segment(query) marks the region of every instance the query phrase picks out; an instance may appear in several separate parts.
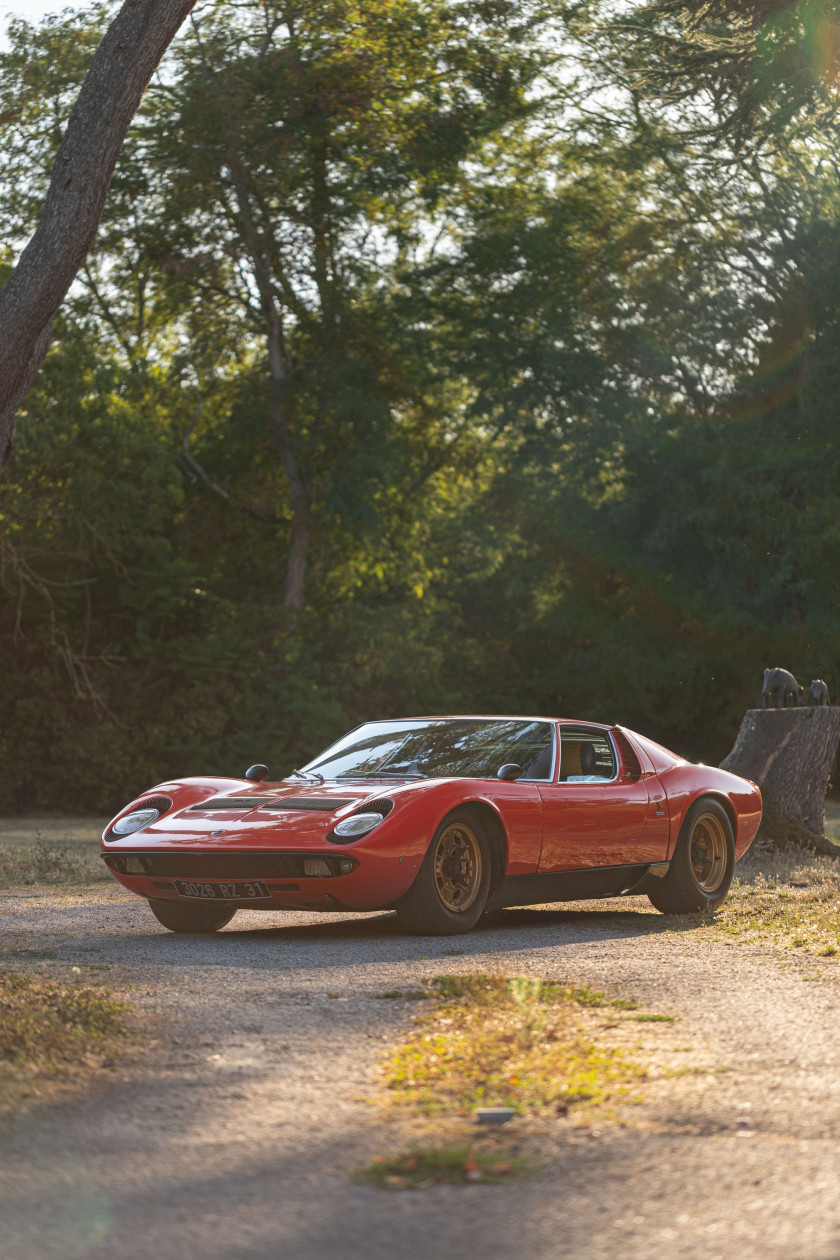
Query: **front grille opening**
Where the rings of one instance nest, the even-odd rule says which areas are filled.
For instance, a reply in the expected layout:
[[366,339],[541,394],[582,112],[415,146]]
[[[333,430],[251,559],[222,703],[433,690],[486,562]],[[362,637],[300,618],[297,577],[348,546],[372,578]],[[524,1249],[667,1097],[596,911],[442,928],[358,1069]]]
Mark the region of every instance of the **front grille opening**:
[[218,852],[149,850],[135,853],[111,852],[104,855],[104,860],[110,869],[120,874],[183,878],[239,880],[251,878],[314,878],[306,873],[304,863],[316,859],[323,861],[329,869],[329,876],[321,874],[320,878],[341,876],[340,864],[352,860],[354,867],[359,864],[356,859],[315,851],[297,854],[256,852],[222,853]]

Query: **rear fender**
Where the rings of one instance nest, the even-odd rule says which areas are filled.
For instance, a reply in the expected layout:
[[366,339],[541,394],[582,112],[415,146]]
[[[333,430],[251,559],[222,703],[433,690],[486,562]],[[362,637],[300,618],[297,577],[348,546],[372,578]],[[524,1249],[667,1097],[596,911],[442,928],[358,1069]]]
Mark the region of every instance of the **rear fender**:
[[762,811],[760,790],[752,783],[719,768],[686,765],[675,767],[659,777],[667,793],[671,823],[671,832],[668,857],[672,859],[683,821],[689,808],[700,798],[709,798],[718,802],[726,811],[733,828],[736,860],[743,856],[753,841],[760,825]]

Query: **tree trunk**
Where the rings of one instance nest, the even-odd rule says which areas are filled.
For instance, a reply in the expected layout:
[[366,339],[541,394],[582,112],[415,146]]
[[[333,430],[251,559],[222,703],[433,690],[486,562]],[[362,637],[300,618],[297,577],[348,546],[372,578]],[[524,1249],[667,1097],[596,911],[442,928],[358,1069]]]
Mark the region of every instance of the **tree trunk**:
[[265,240],[257,230],[247,186],[247,175],[233,142],[228,153],[228,160],[233,176],[244,240],[250,254],[260,298],[260,304],[266,324],[266,339],[272,384],[271,417],[281,461],[287,478],[292,506],[291,541],[282,598],[283,606],[290,610],[290,626],[297,631],[304,606],[305,577],[310,543],[310,515],[309,498],[292,446],[283,395],[288,373],[282,317],[272,286],[271,268]]
[[753,709],[746,712],[733,749],[721,764],[722,768],[754,781],[761,788],[764,806],[761,834],[778,841],[788,841],[834,855],[840,855],[840,850],[824,836],[824,803],[830,770],[840,738],[840,707]]
[[0,471],[12,453],[15,414],[24,399],[48,348],[53,320],[96,235],[113,172],[128,129],[154,71],[195,0],[126,0],[97,49],[70,118],[54,167],[41,218],[12,275],[0,291]]

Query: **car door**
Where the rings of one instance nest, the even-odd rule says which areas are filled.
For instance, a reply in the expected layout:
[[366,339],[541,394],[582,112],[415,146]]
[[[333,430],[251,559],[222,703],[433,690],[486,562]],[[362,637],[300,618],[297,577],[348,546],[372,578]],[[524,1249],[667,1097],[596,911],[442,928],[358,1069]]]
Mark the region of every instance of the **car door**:
[[645,776],[625,735],[606,728],[561,722],[559,729],[559,772],[552,783],[540,788],[543,806],[543,842],[539,871],[561,871],[666,860],[668,839],[667,810],[663,810],[663,826],[648,827],[649,813],[657,817],[657,796],[661,810],[665,795],[656,779],[652,796]]

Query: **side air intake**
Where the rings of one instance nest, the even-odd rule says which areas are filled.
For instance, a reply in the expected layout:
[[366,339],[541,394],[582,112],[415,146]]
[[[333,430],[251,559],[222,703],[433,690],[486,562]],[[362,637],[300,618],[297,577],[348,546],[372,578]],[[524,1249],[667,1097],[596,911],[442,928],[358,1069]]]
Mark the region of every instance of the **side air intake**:
[[628,739],[621,731],[616,728],[611,732],[620,755],[622,766],[621,778],[635,781],[642,777],[642,770],[639,760]]

